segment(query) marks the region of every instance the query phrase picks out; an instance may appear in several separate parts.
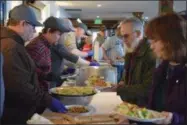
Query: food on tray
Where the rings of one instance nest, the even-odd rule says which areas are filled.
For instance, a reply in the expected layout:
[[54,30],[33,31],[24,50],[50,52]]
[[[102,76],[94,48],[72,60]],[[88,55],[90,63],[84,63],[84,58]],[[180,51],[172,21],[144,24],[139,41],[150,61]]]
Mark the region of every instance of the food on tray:
[[64,86],[66,87],[62,87],[56,88],[56,93],[62,95],[87,95],[96,93],[96,91],[92,88],[94,87],[85,87],[75,86],[69,87],[71,86]]
[[124,117],[122,117],[116,114],[99,114],[97,115],[81,116],[77,116],[75,119],[76,123],[79,124],[115,124],[119,122],[119,121],[123,121],[123,124],[127,124],[129,123],[127,119]]
[[123,103],[117,106],[116,111],[121,114],[132,117],[143,119],[148,119],[161,118],[163,117],[160,113],[155,111],[149,110],[145,108],[141,108],[136,105],[124,102]]
[[88,85],[93,86],[105,87],[109,87],[112,85],[108,82],[105,82],[104,77],[99,76],[95,75],[94,76],[90,76],[87,81],[86,81]]
[[86,113],[90,111],[84,106],[71,106],[73,107],[69,107],[68,110],[69,113]]
[[52,112],[54,113],[48,113],[43,115],[44,117],[48,119],[55,124],[76,124],[76,122],[73,117],[70,116],[65,114],[60,113],[56,113]]
[[71,124],[73,123],[67,120],[61,119],[52,119],[49,121],[51,121],[56,125],[57,125],[60,124],[58,125],[63,124]]

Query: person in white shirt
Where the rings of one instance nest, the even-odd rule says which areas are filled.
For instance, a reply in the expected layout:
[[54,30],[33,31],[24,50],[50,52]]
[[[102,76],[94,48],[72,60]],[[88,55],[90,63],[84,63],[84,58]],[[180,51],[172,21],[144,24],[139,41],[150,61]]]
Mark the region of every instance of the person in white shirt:
[[77,47],[77,45],[80,41],[82,36],[83,37],[86,35],[84,35],[87,31],[88,30],[87,26],[83,23],[76,23],[75,28],[75,32],[72,32],[66,33],[63,35],[62,36],[60,41],[64,41],[60,44],[64,44],[67,49],[72,53],[76,55],[84,58],[89,56],[93,56],[93,52],[92,50],[88,52],[84,52],[80,51]]
[[102,45],[103,53],[103,59],[107,61],[108,63],[117,68],[117,78],[118,82],[119,82],[123,73],[124,69],[124,55],[125,57],[124,45],[123,38],[122,38],[120,25],[119,25],[116,30],[116,34],[115,35],[111,37],[106,40],[105,41]]

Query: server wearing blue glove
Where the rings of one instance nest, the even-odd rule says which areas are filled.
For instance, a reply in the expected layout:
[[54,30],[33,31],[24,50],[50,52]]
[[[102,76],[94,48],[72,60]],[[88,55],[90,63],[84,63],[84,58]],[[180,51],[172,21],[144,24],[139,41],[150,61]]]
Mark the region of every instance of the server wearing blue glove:
[[58,100],[54,98],[52,98],[52,102],[49,108],[50,110],[54,112],[65,113],[67,112],[67,110],[65,106],[66,105],[64,105]]
[[34,113],[39,113],[41,107],[44,111],[46,107],[56,112],[66,112],[66,110],[61,102],[51,97],[48,93],[43,91],[39,86],[38,77],[36,73],[36,68],[35,64],[31,58],[28,54],[24,46],[25,42],[30,40],[33,36],[35,31],[35,26],[39,26],[41,25],[37,20],[35,14],[31,8],[25,5],[20,5],[13,8],[9,13],[9,17],[7,27],[1,27],[0,43],[1,47],[0,48],[0,52],[2,52],[4,60],[3,69],[3,74],[5,87],[5,92],[6,98],[4,102],[4,109],[0,124],[26,124],[26,121],[32,117]]

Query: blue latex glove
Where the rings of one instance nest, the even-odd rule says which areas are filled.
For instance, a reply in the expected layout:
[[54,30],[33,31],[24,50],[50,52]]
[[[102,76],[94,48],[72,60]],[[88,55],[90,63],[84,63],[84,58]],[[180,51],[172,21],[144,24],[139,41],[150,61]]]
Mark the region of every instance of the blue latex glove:
[[75,68],[68,68],[62,72],[62,75],[72,74],[75,73]]
[[65,113],[68,111],[64,105],[58,100],[54,98],[52,98],[51,107],[50,105],[49,109],[54,112]]
[[99,66],[101,65],[97,62],[90,62],[90,66]]
[[75,72],[75,68],[67,68],[67,72],[70,74],[76,73]]
[[94,53],[92,49],[91,51],[88,52],[88,56],[93,56]]

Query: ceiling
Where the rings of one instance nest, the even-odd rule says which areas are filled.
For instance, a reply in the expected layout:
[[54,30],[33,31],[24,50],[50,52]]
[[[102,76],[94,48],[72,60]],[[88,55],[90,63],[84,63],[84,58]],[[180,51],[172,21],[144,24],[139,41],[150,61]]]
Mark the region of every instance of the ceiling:
[[[73,9],[67,11],[71,17],[75,18],[79,17],[83,20],[88,20],[95,19],[98,15],[101,19],[106,20],[119,20],[125,18],[123,17],[128,17],[132,16],[132,12],[144,12],[143,16],[146,17],[150,18],[149,19],[158,15],[158,1],[56,1],[56,4],[60,6],[61,8],[66,9]],[[185,0],[183,1],[174,1],[174,10],[178,12],[186,10],[186,2]],[[97,3],[101,5],[101,7],[97,7]]]

